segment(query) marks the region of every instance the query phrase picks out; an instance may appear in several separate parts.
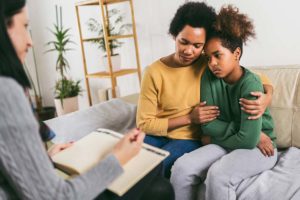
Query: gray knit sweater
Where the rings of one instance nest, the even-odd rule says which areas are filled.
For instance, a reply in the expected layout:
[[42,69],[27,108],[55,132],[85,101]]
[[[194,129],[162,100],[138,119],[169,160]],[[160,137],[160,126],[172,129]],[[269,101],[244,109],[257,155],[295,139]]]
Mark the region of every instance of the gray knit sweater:
[[82,200],[95,198],[99,193],[103,192],[109,183],[122,173],[122,168],[114,156],[110,155],[95,167],[83,175],[68,180],[64,180],[57,175],[42,143],[38,130],[38,125],[34,117],[28,101],[26,98],[22,89],[16,82],[11,79],[0,77],[0,199],[34,199],[39,200],[46,199],[53,200],[78,199]]

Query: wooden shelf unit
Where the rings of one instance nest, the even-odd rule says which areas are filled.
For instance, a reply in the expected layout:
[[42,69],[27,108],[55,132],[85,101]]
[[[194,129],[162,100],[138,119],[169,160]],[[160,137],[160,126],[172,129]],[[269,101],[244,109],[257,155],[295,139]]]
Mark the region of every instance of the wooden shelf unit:
[[129,1],[131,0],[101,0],[103,1],[99,0],[88,0],[86,1],[81,1],[76,4],[76,6],[87,6],[96,5],[100,5],[101,2],[104,5],[110,4],[124,2]]
[[[115,88],[117,85],[117,77],[126,75],[136,73],[138,74],[139,82],[141,82],[141,70],[139,57],[137,37],[136,30],[134,14],[133,5],[132,0],[89,0],[85,1],[79,2],[75,5],[76,10],[78,29],[79,29],[81,49],[82,53],[84,70],[88,96],[89,104],[92,105],[92,101],[89,80],[89,78],[111,78],[112,93],[112,97],[115,98],[116,94]],[[81,25],[80,20],[80,12],[78,8],[82,6],[99,6],[101,11],[101,18],[102,22],[101,23],[105,28],[103,29],[104,35],[105,46],[107,51],[107,62],[109,67],[109,71],[107,72],[102,71],[94,73],[88,73],[88,69],[86,60],[86,56],[84,47],[84,43],[92,41],[102,37],[83,38]],[[136,62],[137,66],[135,68],[123,69],[117,71],[113,71],[113,68],[111,58],[111,50],[109,46],[109,41],[116,39],[126,39],[128,38],[132,38],[134,42]],[[132,34],[122,35],[109,35],[108,30],[109,19],[108,18],[108,4],[122,3],[123,2],[128,2],[130,7],[131,16],[132,22]]]
[[87,77],[92,78],[110,78],[112,75],[112,77],[116,77],[130,74],[137,73],[137,69],[122,69],[118,71],[114,71],[111,75],[110,72],[104,72],[106,71],[101,72],[91,73],[86,75]]

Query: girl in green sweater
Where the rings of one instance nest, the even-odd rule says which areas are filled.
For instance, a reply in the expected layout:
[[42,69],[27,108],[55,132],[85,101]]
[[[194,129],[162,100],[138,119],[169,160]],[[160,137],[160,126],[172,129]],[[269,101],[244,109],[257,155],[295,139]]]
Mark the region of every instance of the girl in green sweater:
[[[215,105],[219,107],[220,115],[212,121],[201,125],[203,137],[201,142],[207,145],[183,156],[176,161],[173,167],[172,172],[171,181],[175,189],[176,199],[184,200],[187,199],[195,199],[198,191],[198,185],[202,183],[203,189],[202,194],[207,199],[211,200],[236,199],[235,189],[242,180],[258,174],[273,167],[277,160],[277,152],[275,144],[274,125],[268,108],[262,116],[254,120],[249,120],[249,114],[241,110],[240,99],[243,98],[250,100],[255,98],[249,94],[252,91],[263,91],[262,83],[258,77],[248,70],[241,66],[239,62],[243,51],[243,44],[251,37],[255,37],[254,28],[250,19],[245,15],[239,13],[238,9],[231,6],[221,8],[214,26],[214,31],[209,37],[205,47],[205,52],[208,59],[208,66],[203,75],[201,81],[201,101],[206,101],[208,105]],[[261,131],[273,142],[268,145],[257,147],[261,135]],[[266,152],[271,152],[271,155],[267,156]]]

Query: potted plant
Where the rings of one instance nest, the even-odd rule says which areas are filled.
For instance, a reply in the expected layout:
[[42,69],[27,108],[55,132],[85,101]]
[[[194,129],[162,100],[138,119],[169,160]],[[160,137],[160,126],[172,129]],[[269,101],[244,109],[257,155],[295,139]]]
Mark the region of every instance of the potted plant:
[[[121,15],[119,10],[115,8],[108,11],[108,17],[109,21],[108,25],[107,30],[109,36],[120,35],[124,34],[131,29],[132,25],[127,23],[123,24],[123,15]],[[91,42],[97,45],[99,49],[103,51],[105,59],[102,60],[104,60],[104,64],[108,72],[107,56],[107,52],[105,44],[103,27],[101,23],[95,19],[94,18],[90,18],[87,22],[88,30],[92,32],[94,32],[98,34],[99,38],[91,40]],[[111,52],[111,57],[113,69],[113,71],[116,71],[120,69],[120,65],[121,61],[120,55],[116,52],[116,49],[122,46],[123,42],[121,42],[116,39],[113,39],[109,41],[109,45]]]
[[60,6],[60,15],[58,15],[58,10],[56,5],[56,24],[54,24],[54,29],[49,31],[55,36],[55,39],[46,44],[52,47],[46,52],[57,52],[56,69],[59,72],[60,76],[55,85],[55,104],[58,117],[59,116],[71,112],[78,110],[78,95],[82,92],[80,85],[79,86],[80,81],[75,81],[71,79],[66,76],[67,68],[69,68],[69,64],[66,58],[66,53],[72,49],[68,47],[71,43],[75,44],[71,39],[71,37],[69,33],[70,29],[69,28],[65,29],[62,24],[62,9]]

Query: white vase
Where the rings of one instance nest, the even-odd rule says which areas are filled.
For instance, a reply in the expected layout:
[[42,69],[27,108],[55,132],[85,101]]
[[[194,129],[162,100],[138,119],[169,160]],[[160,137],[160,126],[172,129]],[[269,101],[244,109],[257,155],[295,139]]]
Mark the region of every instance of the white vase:
[[[121,67],[121,57],[118,53],[118,55],[111,56],[112,68],[114,72],[117,71],[119,71]],[[107,57],[105,57],[107,56],[103,57],[103,62],[105,69],[105,71],[109,72],[109,67]]]
[[57,115],[60,116],[68,113],[73,112],[78,110],[78,96],[74,97],[73,97],[62,99],[62,101],[59,99],[54,99]]

